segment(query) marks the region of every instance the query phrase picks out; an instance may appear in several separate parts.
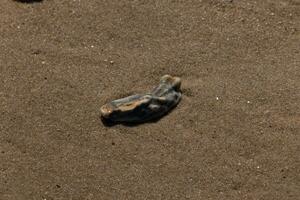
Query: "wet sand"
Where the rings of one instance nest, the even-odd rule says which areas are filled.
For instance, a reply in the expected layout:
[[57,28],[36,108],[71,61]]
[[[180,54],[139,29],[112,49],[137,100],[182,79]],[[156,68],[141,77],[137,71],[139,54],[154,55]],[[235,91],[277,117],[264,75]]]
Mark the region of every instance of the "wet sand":
[[[191,199],[195,200],[220,199],[259,199],[264,200],[285,199],[296,200],[299,195],[300,76],[300,2],[296,0],[204,0],[184,1],[158,0],[152,1],[140,0],[45,0],[41,2],[28,4],[9,0],[1,0],[0,8],[0,200],[45,199],[49,200],[136,199]],[[107,101],[132,94],[151,90],[165,73],[182,77],[183,100],[173,111],[159,121],[130,127],[121,125],[105,127],[99,117],[99,108]]]

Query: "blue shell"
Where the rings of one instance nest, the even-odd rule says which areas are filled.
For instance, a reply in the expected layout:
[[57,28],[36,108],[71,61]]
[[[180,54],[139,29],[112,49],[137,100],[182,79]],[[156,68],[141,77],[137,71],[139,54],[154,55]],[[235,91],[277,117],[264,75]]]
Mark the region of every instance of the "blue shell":
[[113,122],[128,123],[139,123],[152,120],[157,119],[161,117],[167,113],[178,104],[181,99],[180,85],[181,81],[178,77],[173,77],[166,75],[161,78],[160,84],[149,93],[143,94],[139,94],[130,96],[120,99],[115,100],[101,107],[100,111],[103,118],[109,120]]

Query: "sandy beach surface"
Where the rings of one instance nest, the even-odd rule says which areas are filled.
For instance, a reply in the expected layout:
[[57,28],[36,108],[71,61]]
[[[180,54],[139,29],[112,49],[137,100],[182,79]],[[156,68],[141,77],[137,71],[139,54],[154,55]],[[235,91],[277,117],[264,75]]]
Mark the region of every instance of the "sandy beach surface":
[[[114,200],[118,199],[205,200],[223,199],[238,200],[295,200],[299,198],[300,184],[300,137],[300,0],[96,0],[46,0],[35,3],[22,3],[11,0],[1,0],[0,11],[0,200]],[[160,77],[165,74],[171,74],[182,78],[183,99],[175,109],[157,122],[131,126],[118,125],[110,127],[104,126],[99,118],[99,107],[110,100],[133,94],[148,91],[157,85]]]

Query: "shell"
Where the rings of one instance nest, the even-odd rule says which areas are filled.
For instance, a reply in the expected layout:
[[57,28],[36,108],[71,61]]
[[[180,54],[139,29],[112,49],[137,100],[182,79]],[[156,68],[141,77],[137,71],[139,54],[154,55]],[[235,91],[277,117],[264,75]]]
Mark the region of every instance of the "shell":
[[101,115],[103,119],[108,120],[112,122],[127,123],[139,123],[148,121],[156,119],[161,117],[167,113],[178,104],[181,99],[182,94],[180,90],[181,80],[177,77],[173,77],[169,75],[166,75],[161,78],[159,85],[150,92],[150,93],[134,95],[112,101],[104,105],[100,109]]

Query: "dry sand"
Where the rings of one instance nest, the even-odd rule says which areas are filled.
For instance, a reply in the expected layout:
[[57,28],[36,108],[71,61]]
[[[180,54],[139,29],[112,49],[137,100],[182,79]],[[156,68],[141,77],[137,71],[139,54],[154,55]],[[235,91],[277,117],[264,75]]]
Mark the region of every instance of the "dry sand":
[[[39,3],[26,4],[10,0],[1,0],[0,11],[0,194],[0,200],[58,200],[71,199],[75,200],[110,199],[191,199],[195,200],[228,199],[294,200],[299,198],[300,184],[299,171],[300,93],[300,0],[149,0],[45,0]],[[122,126],[104,127],[99,118],[99,107],[109,100],[135,93],[151,90],[163,74],[177,75],[183,79],[183,99],[177,108],[157,122],[131,127]]]

